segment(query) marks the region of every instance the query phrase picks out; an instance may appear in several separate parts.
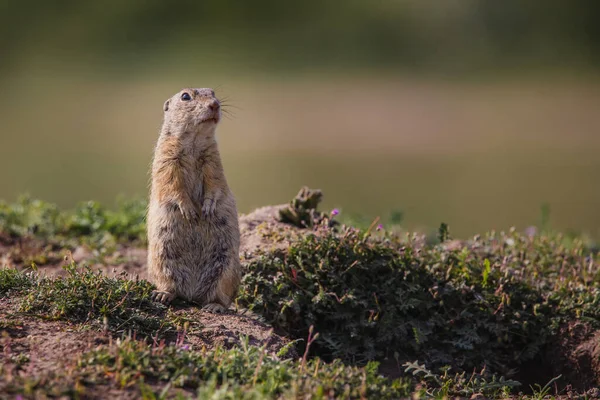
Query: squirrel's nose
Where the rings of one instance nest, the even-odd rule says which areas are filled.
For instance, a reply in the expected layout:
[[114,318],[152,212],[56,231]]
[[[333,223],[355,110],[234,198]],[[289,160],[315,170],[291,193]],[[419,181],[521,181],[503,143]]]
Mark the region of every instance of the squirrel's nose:
[[219,104],[218,100],[214,99],[212,99],[208,104],[208,108],[212,111],[216,111],[218,110],[220,105]]

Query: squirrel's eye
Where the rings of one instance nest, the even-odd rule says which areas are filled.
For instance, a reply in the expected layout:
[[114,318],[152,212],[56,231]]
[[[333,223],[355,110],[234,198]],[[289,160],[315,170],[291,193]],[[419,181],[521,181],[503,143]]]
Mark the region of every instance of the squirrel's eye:
[[189,93],[185,92],[181,95],[181,99],[184,101],[188,101],[191,100],[191,97]]

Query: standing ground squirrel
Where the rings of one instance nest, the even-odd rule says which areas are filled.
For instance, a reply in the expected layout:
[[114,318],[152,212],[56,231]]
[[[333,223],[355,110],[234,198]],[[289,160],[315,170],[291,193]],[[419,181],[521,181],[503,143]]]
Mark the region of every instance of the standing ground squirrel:
[[221,312],[228,308],[237,290],[241,276],[239,257],[240,236],[236,203],[226,181],[215,137],[215,130],[221,116],[220,104],[212,89],[189,89],[182,90],[164,103],[164,120],[155,151],[152,168],[152,179],[147,223],[149,244],[148,269],[150,279],[158,288],[153,293],[153,299],[168,305],[176,296],[200,304],[206,309],[213,312]]

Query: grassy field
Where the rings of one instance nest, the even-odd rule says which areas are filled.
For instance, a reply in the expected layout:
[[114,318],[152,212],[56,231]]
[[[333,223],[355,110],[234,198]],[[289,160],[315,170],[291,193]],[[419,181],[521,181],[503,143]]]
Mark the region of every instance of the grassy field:
[[169,81],[142,76],[134,80],[100,79],[74,74],[67,76],[26,75],[6,81],[0,100],[0,198],[13,199],[25,192],[72,208],[77,202],[94,199],[110,205],[118,195],[143,198],[147,195],[148,169],[161,120],[162,101],[186,85],[215,87],[219,96],[227,99],[229,114],[218,131],[227,176],[243,213],[265,204],[285,202],[303,183],[326,191],[325,208],[341,207],[344,215],[362,215],[368,220],[380,215],[385,223],[393,212],[402,212],[406,229],[433,232],[441,220],[451,224],[456,235],[464,237],[490,229],[508,229],[512,224],[521,229],[539,223],[541,206],[549,204],[553,226],[563,231],[586,233],[598,237],[600,192],[598,184],[600,140],[600,89],[595,79],[528,78],[493,81],[446,81],[437,79],[359,76],[284,78],[271,77],[204,80],[196,76]]
[[[4,396],[94,398],[140,398],[285,399],[316,398],[362,399],[435,398],[595,398],[599,397],[598,338],[600,334],[598,248],[591,242],[544,229],[522,235],[516,231],[492,232],[464,241],[453,239],[451,227],[442,224],[434,237],[406,233],[395,227],[372,226],[361,229],[333,223],[340,215],[317,214],[312,230],[280,222],[277,208],[267,208],[239,218],[243,240],[241,253],[245,274],[234,309],[223,315],[212,315],[182,302],[168,308],[150,301],[151,285],[145,281],[144,203],[124,202],[113,212],[96,203],[86,203],[69,212],[38,200],[24,199],[17,204],[0,204],[0,320],[1,340],[0,391]],[[291,210],[307,216],[301,208]]]

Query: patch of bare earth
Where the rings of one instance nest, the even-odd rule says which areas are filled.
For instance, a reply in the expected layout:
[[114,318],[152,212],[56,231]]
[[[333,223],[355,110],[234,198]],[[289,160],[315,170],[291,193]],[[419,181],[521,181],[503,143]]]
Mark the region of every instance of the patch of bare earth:
[[51,381],[53,376],[62,373],[71,371],[76,367],[77,359],[82,352],[92,349],[99,345],[107,344],[110,338],[108,334],[79,324],[73,324],[63,321],[52,321],[18,313],[18,299],[6,299],[0,299],[0,361],[2,373],[0,377],[0,393],[5,393],[14,381],[19,378],[30,379],[42,385],[47,381]]

